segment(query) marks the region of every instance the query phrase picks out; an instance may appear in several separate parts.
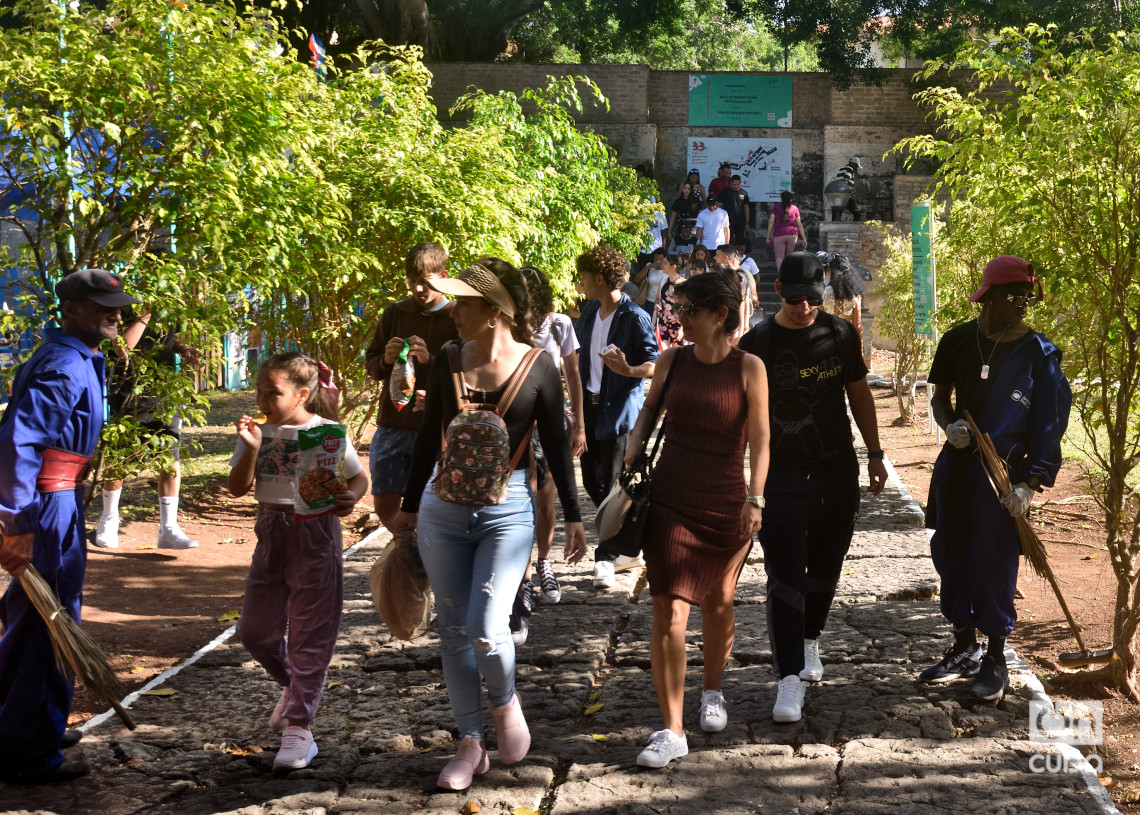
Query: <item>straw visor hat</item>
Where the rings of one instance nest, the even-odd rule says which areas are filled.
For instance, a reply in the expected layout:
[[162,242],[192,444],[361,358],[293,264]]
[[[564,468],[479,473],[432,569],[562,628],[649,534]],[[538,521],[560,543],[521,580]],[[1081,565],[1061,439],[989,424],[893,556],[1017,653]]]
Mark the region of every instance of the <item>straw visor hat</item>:
[[457,278],[447,278],[429,279],[425,281],[431,288],[443,294],[455,297],[480,297],[493,307],[498,308],[508,319],[515,319],[516,307],[513,299],[495,274],[483,266],[477,264],[462,271]]

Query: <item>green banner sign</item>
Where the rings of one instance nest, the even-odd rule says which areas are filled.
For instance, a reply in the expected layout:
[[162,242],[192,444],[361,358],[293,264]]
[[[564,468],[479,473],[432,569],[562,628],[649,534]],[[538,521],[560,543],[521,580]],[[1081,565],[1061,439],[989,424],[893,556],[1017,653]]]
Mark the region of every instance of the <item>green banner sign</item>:
[[690,126],[721,126],[783,128],[792,128],[792,77],[746,74],[689,74],[689,115],[688,122]]
[[917,335],[921,337],[935,338],[932,315],[937,306],[934,243],[934,220],[932,216],[932,201],[920,201],[912,205],[911,216],[913,264],[913,281],[915,325]]

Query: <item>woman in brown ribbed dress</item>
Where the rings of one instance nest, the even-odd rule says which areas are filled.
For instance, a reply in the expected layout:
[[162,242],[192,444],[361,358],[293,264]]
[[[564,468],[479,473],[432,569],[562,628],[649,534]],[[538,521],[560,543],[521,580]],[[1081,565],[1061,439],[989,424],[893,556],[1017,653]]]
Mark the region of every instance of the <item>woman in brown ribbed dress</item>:
[[[659,358],[648,397],[629,440],[626,465],[634,463],[664,392],[665,438],[652,481],[650,510],[643,541],[653,608],[651,658],[655,685],[664,724],[637,758],[640,766],[661,767],[688,752],[682,721],[686,663],[685,636],[691,604],[701,607],[705,668],[700,721],[705,732],[720,732],[728,722],[720,681],[735,637],[733,606],[735,588],[754,534],[760,530],[768,456],[767,378],[762,361],[730,345],[728,339],[739,323],[741,292],[736,274],[708,273],[676,285],[677,312],[691,346],[669,349]],[[746,442],[750,452],[750,479],[745,483],[743,460]]]

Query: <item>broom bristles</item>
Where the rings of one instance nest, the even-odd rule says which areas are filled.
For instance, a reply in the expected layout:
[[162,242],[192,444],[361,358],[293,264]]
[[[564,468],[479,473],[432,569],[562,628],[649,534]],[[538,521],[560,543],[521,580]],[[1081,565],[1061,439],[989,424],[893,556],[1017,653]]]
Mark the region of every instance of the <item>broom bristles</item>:
[[[1015,518],[1019,542],[1019,551],[1028,561],[1038,576],[1044,578],[1052,587],[1077,643],[1082,651],[1087,651],[1080,633],[1080,628],[1068,607],[1055,575],[1048,561],[1048,555],[1043,543],[1033,529],[1025,515]],[[1008,495],[1012,489],[1005,463],[997,453],[989,434],[981,432],[968,411],[963,411],[972,432],[977,440],[979,451],[983,454],[984,464],[991,484],[999,498]]]
[[123,686],[108,664],[106,656],[100,647],[62,606],[54,592],[41,575],[30,564],[18,578],[26,594],[44,621],[49,633],[58,666],[61,673],[79,678],[88,689],[111,704],[130,729],[134,729],[135,724],[119,703],[125,694]]

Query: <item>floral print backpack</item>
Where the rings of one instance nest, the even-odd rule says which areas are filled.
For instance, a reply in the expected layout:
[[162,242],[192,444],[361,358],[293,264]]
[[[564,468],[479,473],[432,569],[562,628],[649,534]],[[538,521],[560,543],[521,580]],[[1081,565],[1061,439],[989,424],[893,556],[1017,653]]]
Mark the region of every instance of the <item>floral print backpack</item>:
[[535,361],[545,350],[536,348],[530,350],[505,385],[499,402],[494,405],[470,402],[468,390],[462,376],[459,343],[449,343],[445,348],[447,353],[460,412],[450,422],[445,432],[434,484],[435,493],[441,500],[471,506],[486,506],[500,504],[506,499],[508,480],[529,443],[535,424],[531,425],[515,453],[511,456],[508,430],[503,418]]

